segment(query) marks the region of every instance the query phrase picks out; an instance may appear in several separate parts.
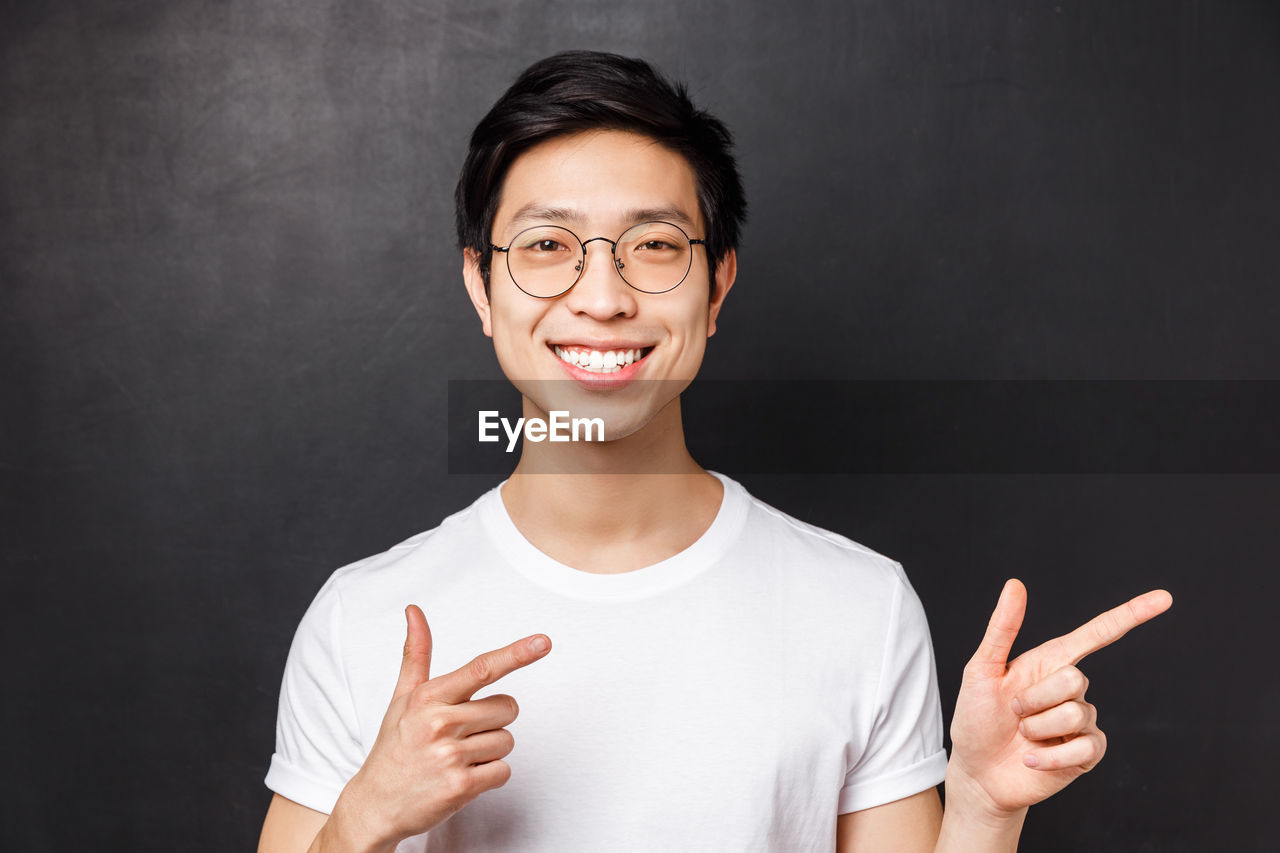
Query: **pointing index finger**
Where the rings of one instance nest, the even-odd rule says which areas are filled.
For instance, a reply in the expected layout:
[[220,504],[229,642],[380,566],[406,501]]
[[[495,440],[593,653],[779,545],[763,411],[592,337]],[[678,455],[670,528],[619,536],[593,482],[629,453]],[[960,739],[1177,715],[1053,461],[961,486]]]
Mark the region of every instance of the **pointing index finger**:
[[459,704],[469,700],[479,690],[518,669],[528,665],[544,657],[550,648],[550,640],[544,635],[540,634],[522,639],[503,648],[481,654],[459,669],[428,681],[430,694],[434,700],[450,704]]
[[1103,613],[1059,639],[1060,646],[1067,654],[1069,663],[1074,665],[1088,655],[1118,640],[1133,628],[1166,611],[1172,604],[1172,595],[1161,588],[1140,595],[1121,605]]

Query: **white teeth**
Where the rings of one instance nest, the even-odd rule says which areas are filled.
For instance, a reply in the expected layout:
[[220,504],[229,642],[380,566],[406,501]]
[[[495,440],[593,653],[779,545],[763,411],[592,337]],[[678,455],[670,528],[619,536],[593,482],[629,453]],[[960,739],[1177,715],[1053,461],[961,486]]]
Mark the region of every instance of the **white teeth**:
[[553,345],[553,351],[565,362],[595,373],[613,373],[639,360],[643,354],[643,349],[609,350],[605,351],[580,349],[568,349],[558,345]]

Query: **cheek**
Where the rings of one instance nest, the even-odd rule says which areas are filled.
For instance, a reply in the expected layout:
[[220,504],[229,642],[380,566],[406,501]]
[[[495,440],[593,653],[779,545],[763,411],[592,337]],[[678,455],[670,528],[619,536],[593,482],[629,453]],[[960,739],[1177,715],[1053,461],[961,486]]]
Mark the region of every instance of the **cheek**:
[[511,318],[495,312],[493,319],[493,341],[496,354],[505,366],[506,362],[517,357],[521,350],[521,340],[518,334],[519,324],[513,322]]
[[682,312],[684,319],[680,326],[682,336],[685,338],[684,345],[686,349],[704,348],[708,337],[709,321],[709,307],[705,300],[705,293],[702,293],[703,300],[693,304],[686,305]]
[[520,373],[527,369],[531,358],[537,355],[533,350],[533,330],[541,317],[541,313],[530,311],[531,306],[507,298],[510,294],[503,294],[491,302],[491,319],[492,337],[495,353],[505,373],[510,376],[513,371]]
[[684,359],[693,375],[699,370],[704,359],[707,339],[704,334],[695,337],[686,343],[684,354]]
[[706,351],[708,325],[707,306],[703,303],[696,306],[688,305],[678,325],[672,325],[673,330],[679,337],[677,350],[675,354],[676,375],[692,379],[700,368]]

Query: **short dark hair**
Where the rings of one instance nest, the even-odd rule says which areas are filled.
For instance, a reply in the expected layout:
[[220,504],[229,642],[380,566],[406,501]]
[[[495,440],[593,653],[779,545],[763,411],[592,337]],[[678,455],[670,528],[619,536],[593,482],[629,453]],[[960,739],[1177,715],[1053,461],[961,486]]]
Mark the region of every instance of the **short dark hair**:
[[706,247],[713,289],[715,267],[726,251],[736,248],[746,215],[745,195],[732,151],[732,136],[721,120],[694,106],[683,83],[670,81],[642,60],[596,51],[565,51],[530,65],[501,97],[474,129],[455,195],[455,214],[459,249],[476,249],[487,290],[491,259],[490,238],[502,184],[512,163],[526,150],[551,138],[589,130],[621,130],[644,134],[684,157],[694,170],[699,206],[706,228]]

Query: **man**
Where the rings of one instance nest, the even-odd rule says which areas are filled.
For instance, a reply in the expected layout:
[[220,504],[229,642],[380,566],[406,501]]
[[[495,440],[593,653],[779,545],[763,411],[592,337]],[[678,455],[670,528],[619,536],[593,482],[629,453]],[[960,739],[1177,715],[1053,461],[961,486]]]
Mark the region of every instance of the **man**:
[[[466,287],[505,374],[522,393],[523,416],[547,421],[556,410],[601,417],[606,441],[526,441],[512,477],[439,527],[332,575],[308,610],[291,650],[282,689],[277,748],[266,783],[276,792],[261,833],[263,851],[518,850],[1014,850],[1026,809],[1100,761],[1106,745],[1076,662],[1170,605],[1167,592],[1150,592],[1008,663],[1026,600],[1021,583],[1009,581],[965,677],[952,725],[953,755],[945,757],[931,645],[922,609],[899,564],[839,536],[798,522],[752,498],[734,480],[701,470],[683,445],[679,394],[694,377],[736,276],[736,242],[745,207],[726,129],[641,61],[573,51],[529,67],[476,128],[456,197]],[[946,776],[946,815],[935,790]]]

